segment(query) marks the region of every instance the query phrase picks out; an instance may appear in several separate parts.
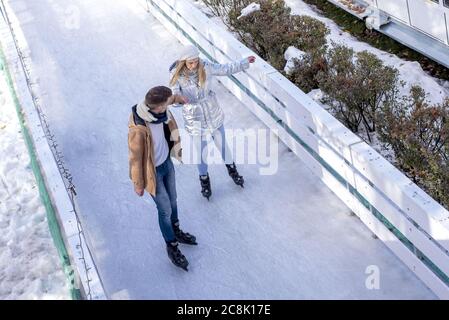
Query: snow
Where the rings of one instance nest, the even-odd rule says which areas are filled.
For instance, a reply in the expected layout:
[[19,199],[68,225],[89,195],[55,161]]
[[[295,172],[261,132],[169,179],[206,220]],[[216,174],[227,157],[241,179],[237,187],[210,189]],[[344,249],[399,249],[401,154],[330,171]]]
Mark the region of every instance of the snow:
[[[48,121],[64,155],[65,162],[74,177],[83,226],[89,236],[93,255],[108,296],[114,299],[335,299],[436,299],[435,295],[380,241],[375,239],[361,221],[351,216],[347,207],[291,152],[281,143],[276,154],[278,169],[274,175],[260,175],[260,164],[238,164],[240,173],[245,177],[245,189],[235,186],[228,176],[224,165],[210,165],[210,173],[213,193],[210,203],[201,196],[196,165],[176,165],[179,214],[182,229],[197,236],[199,245],[195,247],[181,246],[182,250],[191,263],[188,273],[174,267],[168,259],[158,225],[156,208],[150,196],[140,198],[135,195],[128,174],[127,123],[131,106],[140,101],[150,87],[168,83],[168,68],[182,47],[138,1],[98,1],[69,0],[64,6],[75,6],[79,13],[79,28],[68,28],[60,15],[53,9],[55,1],[43,0],[37,2],[10,0],[10,4],[20,20],[27,17],[21,26],[30,47],[33,78],[39,78],[40,96]],[[217,85],[217,96],[226,114],[225,128],[266,129],[264,125],[221,85]],[[372,290],[366,288],[367,270],[374,265],[380,269],[380,289]],[[245,155],[253,155],[256,151],[253,145]],[[179,109],[173,109],[179,120]],[[188,137],[182,135],[183,145]]]
[[306,94],[310,97],[316,102],[320,104],[321,104],[322,98],[323,100],[324,95],[321,89],[313,89],[308,93]]
[[294,67],[294,63],[295,59],[299,60],[303,59],[302,58],[306,53],[297,48],[293,46],[291,46],[285,51],[284,56],[285,60],[287,61],[284,70],[288,75],[290,72]]
[[241,15],[236,19],[239,19],[245,16],[247,16],[255,12],[260,10],[260,4],[255,3],[253,2],[246,7],[241,10]]
[[[208,17],[212,20],[215,18],[216,18],[212,10],[201,0],[192,0],[192,4],[201,11]],[[220,21],[222,20],[219,17]]]
[[0,300],[11,299],[70,299],[68,286],[65,275],[48,227],[45,208],[41,202],[37,185],[31,167],[28,151],[24,141],[13,101],[4,77],[1,71],[0,80],[0,148],[3,152],[0,161]]
[[366,43],[358,40],[347,32],[343,31],[337,24],[330,19],[324,17],[312,9],[312,7],[300,0],[285,0],[285,2],[292,10],[292,14],[301,15],[305,15],[313,17],[323,22],[330,30],[330,34],[327,36],[328,44],[331,44],[331,40],[337,43],[342,43],[354,49],[355,53],[366,50],[374,54],[383,61],[387,65],[397,68],[400,73],[400,79],[407,84],[400,90],[401,95],[408,95],[410,88],[414,85],[420,85],[429,94],[428,98],[431,103],[441,103],[447,97],[449,97],[449,82],[434,78],[423,71],[419,63],[415,61],[406,61],[396,56],[377,49]]

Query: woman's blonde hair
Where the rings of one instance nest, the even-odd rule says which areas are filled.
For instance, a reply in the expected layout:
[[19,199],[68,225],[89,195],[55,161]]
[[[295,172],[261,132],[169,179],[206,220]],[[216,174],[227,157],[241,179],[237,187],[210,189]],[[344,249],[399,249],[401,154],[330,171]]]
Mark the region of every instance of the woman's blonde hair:
[[[188,71],[186,64],[186,60],[179,60],[181,61],[177,61],[174,73],[170,81],[170,86],[173,86],[178,80],[181,75],[188,77],[187,71]],[[206,80],[206,74],[204,66],[204,64],[200,59],[197,67],[197,71],[199,76],[198,85],[203,88]]]

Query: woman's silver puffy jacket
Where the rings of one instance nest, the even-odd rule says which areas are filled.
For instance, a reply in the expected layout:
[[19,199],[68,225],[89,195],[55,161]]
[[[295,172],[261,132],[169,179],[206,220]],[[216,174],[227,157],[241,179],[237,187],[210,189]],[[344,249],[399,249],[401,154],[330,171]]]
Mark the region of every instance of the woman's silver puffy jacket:
[[[249,63],[247,58],[240,61],[224,64],[213,63],[205,60],[200,60],[204,65],[206,76],[206,80],[203,87],[199,87],[198,80],[198,69],[194,71],[188,71],[188,76],[181,74],[177,81],[172,87],[173,94],[179,94],[187,97],[189,102],[182,106],[184,122],[186,131],[191,135],[202,135],[213,132],[223,124],[224,118],[224,114],[222,109],[219,105],[215,93],[210,89],[212,76],[228,76],[249,68]],[[170,76],[173,77],[173,69]]]

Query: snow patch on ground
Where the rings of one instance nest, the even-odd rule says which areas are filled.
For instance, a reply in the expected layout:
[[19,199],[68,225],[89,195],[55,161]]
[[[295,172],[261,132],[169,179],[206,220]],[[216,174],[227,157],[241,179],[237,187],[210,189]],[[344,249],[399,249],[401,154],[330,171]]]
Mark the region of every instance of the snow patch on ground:
[[215,17],[213,12],[212,11],[203,1],[199,0],[192,0],[192,4],[200,10],[210,18],[211,18]]
[[306,94],[310,97],[316,102],[322,105],[321,101],[322,101],[324,95],[321,89],[313,89],[308,93]]
[[252,14],[252,13],[260,10],[260,4],[255,3],[253,2],[243,9],[242,8],[241,15],[236,19],[239,19],[245,16]]
[[306,53],[297,48],[293,46],[291,46],[285,51],[284,55],[284,59],[287,61],[284,70],[288,75],[291,72],[294,67],[294,63],[295,59],[300,60],[301,60]]
[[31,168],[29,155],[22,135],[20,126],[13,102],[2,72],[0,78],[0,147],[2,154],[0,161],[0,300],[11,299],[70,299],[68,285],[48,227],[45,208],[41,202],[36,181]]

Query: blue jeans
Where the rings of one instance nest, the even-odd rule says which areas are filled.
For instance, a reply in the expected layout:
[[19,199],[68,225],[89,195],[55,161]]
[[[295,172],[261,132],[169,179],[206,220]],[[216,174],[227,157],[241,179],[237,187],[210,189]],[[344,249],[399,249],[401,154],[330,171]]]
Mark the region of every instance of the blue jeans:
[[169,155],[168,158],[160,165],[156,167],[156,195],[152,197],[157,207],[160,229],[165,241],[168,242],[175,241],[175,236],[172,225],[178,221],[177,198],[175,178],[175,172],[173,164]]
[[[212,137],[217,147],[221,151],[221,156],[225,164],[232,164],[233,160],[231,152],[227,144],[225,134],[225,130],[223,125],[216,130],[212,133]],[[207,146],[207,141],[205,137],[201,137],[201,143],[196,143],[198,153],[201,157],[200,162],[197,166],[198,167],[199,175],[206,175],[208,171],[208,166],[206,162],[206,155],[204,152]]]

